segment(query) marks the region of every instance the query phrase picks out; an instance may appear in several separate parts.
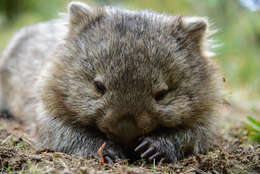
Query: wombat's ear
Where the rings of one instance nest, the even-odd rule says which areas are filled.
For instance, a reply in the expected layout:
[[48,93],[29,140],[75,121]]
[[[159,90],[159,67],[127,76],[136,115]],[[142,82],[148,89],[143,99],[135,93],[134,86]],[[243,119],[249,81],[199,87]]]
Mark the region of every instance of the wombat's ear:
[[198,17],[183,17],[182,20],[182,27],[185,33],[195,41],[200,41],[207,32],[208,28],[208,22],[206,18]]
[[70,2],[68,6],[68,10],[70,22],[72,25],[76,25],[80,23],[85,20],[87,20],[84,18],[88,18],[87,19],[92,15],[92,11],[91,7],[86,4],[79,2]]
[[91,7],[84,3],[80,2],[70,2],[68,6],[69,21],[70,23],[71,29],[75,30],[75,28],[80,28],[85,25],[89,23],[90,23],[96,19],[99,13],[97,13],[97,9]]

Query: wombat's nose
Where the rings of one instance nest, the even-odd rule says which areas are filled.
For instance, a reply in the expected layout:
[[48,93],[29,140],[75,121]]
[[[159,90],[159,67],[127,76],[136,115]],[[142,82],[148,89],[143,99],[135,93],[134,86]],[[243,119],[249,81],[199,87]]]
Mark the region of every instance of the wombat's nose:
[[[133,131],[137,128],[136,127],[135,121],[132,115],[125,115],[119,120],[119,124],[116,126],[118,126],[118,130],[122,132],[122,134],[128,135],[129,131]],[[125,134],[126,133],[128,134]]]
[[131,115],[124,115],[120,121],[118,122],[116,130],[117,130],[117,136],[121,138],[119,139],[123,139],[121,140],[126,143],[129,142],[138,136],[139,132],[139,130],[137,126],[133,116]]
[[130,114],[123,114],[121,117],[122,121],[124,118],[125,120],[134,121],[134,115]]

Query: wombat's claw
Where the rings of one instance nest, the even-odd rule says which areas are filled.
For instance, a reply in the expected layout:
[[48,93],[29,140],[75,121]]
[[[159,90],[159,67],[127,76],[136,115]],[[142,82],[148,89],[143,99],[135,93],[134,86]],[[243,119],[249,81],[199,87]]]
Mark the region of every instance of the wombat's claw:
[[148,149],[143,153],[141,155],[142,158],[147,158],[151,156],[152,154],[152,157],[155,151],[155,148],[153,147],[151,147]]
[[143,148],[144,149],[146,146],[146,144],[147,146],[149,142],[145,140],[141,143],[141,144],[136,147],[135,150],[137,152],[141,152]]
[[104,158],[104,162],[108,163],[112,163],[121,161],[121,157],[123,159],[125,159],[125,156],[122,154],[120,154],[120,157],[118,156],[116,152],[115,152],[111,149],[106,149],[103,153]]
[[158,159],[162,157],[161,153],[159,152],[155,146],[153,146],[152,142],[146,140],[145,139],[142,143],[135,148],[135,151],[141,153],[141,158],[148,159],[150,161],[154,161],[152,160]]
[[157,159],[162,155],[158,152],[156,152],[156,153],[149,157],[148,159],[151,161],[154,161],[152,160]]
[[104,159],[105,162],[108,163],[114,163],[114,159],[113,161],[109,156],[105,156]]

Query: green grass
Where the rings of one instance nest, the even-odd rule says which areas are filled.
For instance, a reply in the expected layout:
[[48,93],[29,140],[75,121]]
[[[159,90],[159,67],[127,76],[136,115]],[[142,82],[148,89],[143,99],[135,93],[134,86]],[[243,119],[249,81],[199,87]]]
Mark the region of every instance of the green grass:
[[9,165],[7,169],[7,171],[10,172],[8,173],[13,172],[11,167]]
[[156,162],[154,158],[153,160],[153,166],[152,164],[153,168],[152,166],[153,170],[153,173],[156,174],[157,173],[156,170]]
[[20,147],[22,147],[26,144],[24,143],[26,142],[22,141],[20,142],[15,146]]
[[248,137],[252,139],[260,142],[260,122],[254,119],[253,117],[249,116],[248,117],[248,122],[250,123],[245,123],[246,128],[249,130],[249,134]]

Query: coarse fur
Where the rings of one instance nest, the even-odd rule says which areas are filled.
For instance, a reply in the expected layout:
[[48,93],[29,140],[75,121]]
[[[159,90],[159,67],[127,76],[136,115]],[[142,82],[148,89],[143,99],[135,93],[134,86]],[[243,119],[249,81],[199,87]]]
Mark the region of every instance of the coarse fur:
[[[1,110],[7,110],[18,119],[26,123],[34,122],[40,124],[38,146],[77,155],[98,157],[97,150],[106,141],[105,153],[122,158],[143,157],[148,159],[159,158],[171,162],[182,158],[186,155],[206,152],[209,148],[213,134],[212,121],[221,98],[221,82],[218,69],[208,53],[209,34],[208,23],[206,18],[174,16],[148,11],[133,11],[111,7],[101,7],[93,8],[84,3],[73,2],[68,5],[68,14],[63,18],[33,25],[20,30],[14,37],[3,53],[0,60],[0,84]],[[139,148],[133,148],[140,143]]]

